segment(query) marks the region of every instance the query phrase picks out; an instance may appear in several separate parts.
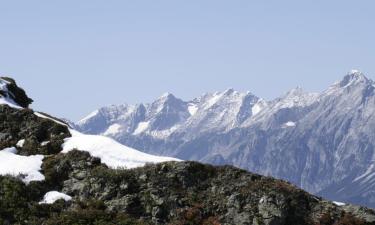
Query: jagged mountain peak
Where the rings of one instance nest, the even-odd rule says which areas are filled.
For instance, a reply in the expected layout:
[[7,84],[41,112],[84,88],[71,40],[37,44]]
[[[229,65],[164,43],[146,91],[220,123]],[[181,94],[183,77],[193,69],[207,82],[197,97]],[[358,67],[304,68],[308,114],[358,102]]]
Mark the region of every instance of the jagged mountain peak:
[[286,96],[290,96],[301,95],[306,93],[303,89],[302,87],[298,86],[288,91],[285,95]]
[[216,103],[232,101],[240,101],[246,98],[252,97],[258,99],[260,99],[259,98],[249,91],[245,92],[241,92],[236,90],[232,88],[229,88],[225,90],[212,93],[207,93],[200,97],[195,100],[197,100],[202,102],[206,101],[206,105],[210,107],[216,104]]
[[365,97],[365,98],[373,92],[374,87],[374,83],[371,79],[367,78],[364,74],[358,70],[352,70],[346,74],[343,78],[342,80],[336,82],[332,85],[325,91],[323,92],[322,96],[327,96],[336,97],[343,94],[348,95],[354,98],[358,98],[359,99]]
[[231,88],[227,88],[225,91],[221,92],[224,94],[222,95],[228,95],[226,96],[230,95],[234,95],[239,93],[239,92],[235,90],[236,89],[229,87]]
[[157,114],[164,112],[172,111],[176,110],[181,111],[186,111],[187,109],[186,105],[187,103],[180,99],[174,96],[172,93],[166,92],[161,96],[153,102],[151,104],[147,104],[150,110],[150,114],[152,115]]
[[361,71],[357,70],[350,70],[352,71],[348,72],[346,76],[339,82],[339,86],[342,87],[346,87],[353,84],[363,83],[370,84],[368,83],[373,83],[372,80],[368,79]]
[[276,99],[274,102],[274,107],[279,108],[283,108],[302,107],[308,106],[310,105],[317,101],[319,96],[319,93],[313,93],[304,91],[301,87],[297,87],[292,89],[285,94],[280,98]]
[[353,69],[349,71],[346,76],[352,76],[354,78],[358,78],[356,79],[360,78],[363,78],[368,79],[364,74],[364,73],[357,69]]
[[231,96],[235,97],[236,96],[254,96],[256,97],[253,93],[249,91],[243,92],[235,89],[231,87],[229,88],[228,88],[223,91],[216,92],[210,95],[216,95],[227,96],[227,97]]
[[157,114],[162,112],[166,112],[176,110],[182,110],[187,107],[185,106],[187,103],[180,99],[175,97],[173,94],[166,92],[168,93],[165,93],[160,97],[149,105],[151,113],[152,114]]
[[158,100],[163,101],[170,99],[174,99],[176,98],[173,94],[169,92],[166,92],[162,94],[158,99]]

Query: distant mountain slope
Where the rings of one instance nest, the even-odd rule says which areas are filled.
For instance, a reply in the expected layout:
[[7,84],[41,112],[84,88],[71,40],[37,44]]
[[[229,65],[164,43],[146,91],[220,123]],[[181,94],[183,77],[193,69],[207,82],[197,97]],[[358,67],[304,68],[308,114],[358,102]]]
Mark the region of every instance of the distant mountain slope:
[[[216,167],[195,162],[180,162],[174,158],[156,157],[127,147],[107,137],[82,134],[72,129],[63,121],[44,113],[35,112],[27,107],[22,107],[14,96],[4,91],[1,99],[5,101],[0,104],[0,224],[9,225],[93,225],[176,224],[187,225],[191,224],[212,225],[224,224],[243,225],[247,224],[260,225],[334,225],[338,224],[365,225],[375,224],[375,212],[370,209],[347,204],[326,201],[310,194],[284,181],[255,174],[229,166]],[[173,123],[185,116],[177,113]],[[167,109],[172,115],[176,115],[175,111]]]
[[[374,82],[366,77],[361,72],[353,70],[340,81],[334,84],[322,93],[306,93],[300,88],[293,89],[283,96],[271,101],[266,101],[249,93],[241,93],[231,89],[213,94],[206,94],[191,101],[182,101],[170,94],[165,95],[151,104],[113,106],[101,108],[78,123],[78,129],[85,133],[106,135],[134,148],[153,154],[175,157],[187,160],[196,160],[209,163],[234,165],[251,171],[284,179],[314,193],[319,193],[325,197],[342,201],[364,204],[375,208],[375,194],[371,190],[375,188],[371,178],[375,172],[368,168],[373,168],[375,157],[375,100]],[[334,185],[339,190],[353,183],[360,186],[354,194],[348,189],[348,193],[343,192],[339,195],[327,190]],[[362,182],[355,182],[360,178]]]

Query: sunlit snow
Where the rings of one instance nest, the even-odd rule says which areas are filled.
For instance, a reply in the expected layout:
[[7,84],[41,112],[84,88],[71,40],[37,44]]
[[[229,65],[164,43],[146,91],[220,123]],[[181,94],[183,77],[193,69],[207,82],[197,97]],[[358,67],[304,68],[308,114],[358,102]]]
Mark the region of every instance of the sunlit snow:
[[252,115],[254,116],[260,112],[260,110],[261,112],[263,108],[266,107],[267,103],[263,100],[259,100],[256,104],[254,104],[251,110],[252,110]]
[[284,126],[285,127],[295,127],[296,125],[296,123],[292,121],[289,121],[285,123]]
[[17,152],[16,148],[6,148],[0,152],[0,175],[9,175],[17,177],[17,176],[22,175],[22,180],[26,183],[33,181],[40,181],[45,179],[44,175],[40,173],[42,162],[44,156],[40,155],[25,156],[17,155],[16,152]]
[[63,193],[62,193],[55,191],[51,191],[45,194],[43,200],[38,204],[52,204],[56,202],[58,200],[62,199],[66,201],[70,201],[72,198],[72,197]]
[[121,125],[116,123],[114,124],[113,124],[110,126],[108,128],[103,134],[104,135],[111,135],[116,134],[120,132]]
[[63,145],[63,153],[66,153],[74,149],[76,149],[89,152],[92,156],[100,158],[103,163],[112,168],[132,168],[144,166],[147,163],[156,163],[168,161],[181,161],[174,158],[167,157],[163,157],[155,156],[144,153],[123,145],[112,139],[107,137],[95,135],[86,135],[78,132],[74,130],[70,130],[72,137],[65,139],[65,143]]
[[345,203],[334,201],[333,203],[338,206],[343,206],[347,204]]
[[133,133],[133,135],[137,135],[145,131],[149,126],[149,122],[148,121],[146,122],[140,122],[137,127]]
[[99,113],[99,110],[96,110],[92,112],[88,115],[79,121],[77,124],[82,124],[89,120],[91,118],[95,116]]
[[54,122],[64,126],[66,126],[68,125],[64,123],[55,119],[45,115],[38,112],[34,112],[34,116],[35,115],[41,118],[48,119]]
[[198,106],[194,104],[189,104],[188,109],[189,112],[191,116],[195,115],[198,110]]
[[25,141],[26,140],[22,139],[18,141],[16,145],[16,147],[22,148],[25,142]]

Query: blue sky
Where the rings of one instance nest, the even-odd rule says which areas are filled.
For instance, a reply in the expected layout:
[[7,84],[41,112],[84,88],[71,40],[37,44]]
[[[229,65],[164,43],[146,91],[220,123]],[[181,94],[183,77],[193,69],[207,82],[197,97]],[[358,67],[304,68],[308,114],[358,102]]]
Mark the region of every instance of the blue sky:
[[149,102],[166,92],[171,92],[183,99],[189,99],[204,93],[233,87],[238,90],[248,90],[261,97],[271,99],[299,85],[309,91],[321,91],[355,67],[371,78],[375,79],[375,28],[374,1],[319,1],[240,1],[202,0],[181,1],[177,0],[163,1],[150,0],[124,1],[69,0],[59,1],[0,1],[0,74],[14,77],[27,91],[35,101],[33,108],[61,117],[77,120],[100,106],[121,103]]

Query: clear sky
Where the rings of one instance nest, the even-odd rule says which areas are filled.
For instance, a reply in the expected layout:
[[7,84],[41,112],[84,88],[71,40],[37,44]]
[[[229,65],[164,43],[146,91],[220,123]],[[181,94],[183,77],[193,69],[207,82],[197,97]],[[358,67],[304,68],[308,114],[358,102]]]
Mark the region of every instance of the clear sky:
[[61,117],[77,120],[100,106],[123,103],[149,102],[165,92],[170,92],[183,99],[189,99],[206,92],[223,90],[229,87],[243,91],[248,90],[261,97],[271,99],[298,85],[309,91],[321,91],[355,67],[371,78],[375,78],[375,1],[317,0],[296,1],[204,0],[156,0],[116,1],[88,0],[40,1],[0,0],[0,74],[14,77],[27,91],[35,101],[33,108]]

